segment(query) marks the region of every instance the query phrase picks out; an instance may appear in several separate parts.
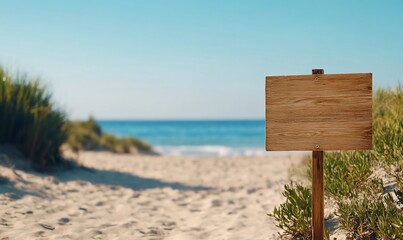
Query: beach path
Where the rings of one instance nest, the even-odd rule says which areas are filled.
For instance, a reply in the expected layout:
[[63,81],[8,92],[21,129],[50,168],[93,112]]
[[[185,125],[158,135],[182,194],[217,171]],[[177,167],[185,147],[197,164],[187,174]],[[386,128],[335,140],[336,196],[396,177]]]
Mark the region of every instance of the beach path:
[[273,156],[249,157],[227,157],[143,156],[123,155],[101,152],[85,152],[80,154],[79,163],[85,166],[51,174],[41,174],[30,171],[17,170],[18,176],[2,165],[0,171],[5,180],[0,185],[0,239],[161,239],[254,239],[273,239],[278,230],[267,213],[284,201],[281,194],[285,184],[289,182],[289,168],[300,163],[303,154],[293,154]]

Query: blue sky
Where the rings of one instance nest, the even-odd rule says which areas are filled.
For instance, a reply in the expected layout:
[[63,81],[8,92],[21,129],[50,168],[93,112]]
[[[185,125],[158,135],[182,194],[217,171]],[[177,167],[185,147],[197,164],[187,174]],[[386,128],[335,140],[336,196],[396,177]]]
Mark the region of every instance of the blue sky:
[[312,68],[324,68],[326,73],[372,72],[374,86],[392,87],[403,81],[403,1],[173,1],[54,1],[0,1],[0,64],[13,71],[25,71],[34,76],[41,76],[53,91],[55,99],[66,111],[72,119],[85,118],[91,114],[98,118],[109,119],[171,119],[264,118],[264,76],[271,75],[309,74]]

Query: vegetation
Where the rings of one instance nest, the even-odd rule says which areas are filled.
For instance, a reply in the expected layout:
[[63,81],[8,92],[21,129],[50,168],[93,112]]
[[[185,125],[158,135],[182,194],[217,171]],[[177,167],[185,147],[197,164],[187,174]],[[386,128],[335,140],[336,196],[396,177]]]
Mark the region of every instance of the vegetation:
[[[372,164],[371,153],[363,151],[340,151],[338,152],[325,152],[324,159],[326,159],[324,166],[324,178],[325,184],[324,189],[326,194],[339,200],[348,197],[357,197],[362,193],[362,189],[366,189],[365,193],[374,196],[381,191],[383,186],[382,179],[372,176],[374,168]],[[311,169],[309,166],[308,171],[309,180],[311,181]]]
[[69,136],[66,143],[67,147],[71,148],[73,151],[77,152],[80,150],[107,150],[119,153],[123,153],[144,152],[152,153],[153,151],[150,145],[140,140],[135,138],[129,137],[120,138],[110,133],[102,133],[101,127],[98,124],[94,119],[90,117],[87,121],[83,121],[69,122],[68,125]]
[[373,128],[374,142],[373,140],[374,149],[373,154],[374,158],[380,162],[385,170],[391,175],[396,178],[399,183],[403,183],[403,106],[403,85],[399,85],[395,90],[391,91],[380,89],[377,90],[373,107],[373,117],[374,121]]
[[62,160],[59,149],[68,136],[65,127],[65,115],[55,107],[50,94],[47,90],[45,86],[41,85],[38,79],[30,79],[24,74],[13,76],[10,75],[0,66],[0,114],[1,118],[0,131],[0,144],[9,143],[16,145],[25,156],[32,161],[33,166],[39,169],[43,169],[46,166],[57,164]]
[[34,167],[39,170],[43,170],[47,167],[59,164],[63,162],[60,150],[61,146],[65,144],[75,151],[82,150],[88,150],[103,149],[120,153],[139,152],[152,152],[152,148],[146,143],[140,140],[133,138],[119,138],[111,134],[103,134],[100,127],[92,117],[88,121],[80,122],[67,122],[66,115],[55,106],[51,95],[46,86],[41,84],[39,79],[34,79],[30,78],[25,74],[9,75],[0,65],[0,144],[11,144],[16,146],[31,162]]
[[347,230],[351,238],[356,239],[382,239],[386,240],[403,239],[403,215],[401,209],[396,208],[396,202],[389,193],[381,200],[368,199],[366,198],[359,199],[353,198],[351,202],[341,201],[338,204],[338,211],[339,221],[342,229]]
[[[399,86],[393,90],[378,89],[375,94],[373,106],[373,151],[357,151],[325,152],[324,170],[325,192],[329,199],[336,203],[337,207],[334,213],[339,223],[338,227],[346,232],[348,239],[403,239],[403,155],[403,87]],[[305,239],[310,239],[309,233],[311,224],[308,220],[310,213],[310,206],[306,199],[310,194],[310,189],[296,184],[286,185],[284,195],[287,201],[275,209],[270,215],[274,217],[278,227],[282,229],[281,236],[286,237]],[[307,180],[311,180],[310,159],[307,163]]]
[[275,219],[277,223],[277,227],[281,228],[284,231],[282,235],[291,237],[293,239],[310,239],[312,235],[311,232],[311,194],[309,189],[299,184],[285,185],[285,190],[282,195],[286,198],[286,202],[277,207],[274,208],[273,214],[268,214]]

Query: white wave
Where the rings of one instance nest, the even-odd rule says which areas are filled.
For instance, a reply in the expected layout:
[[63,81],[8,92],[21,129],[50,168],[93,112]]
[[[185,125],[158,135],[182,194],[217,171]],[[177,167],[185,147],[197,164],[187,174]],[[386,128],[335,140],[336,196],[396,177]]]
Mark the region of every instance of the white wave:
[[286,155],[291,153],[289,152],[267,152],[264,148],[254,147],[232,147],[216,145],[204,145],[200,146],[156,146],[155,149],[163,155],[180,156],[220,156],[218,157],[225,156],[254,156],[275,155]]

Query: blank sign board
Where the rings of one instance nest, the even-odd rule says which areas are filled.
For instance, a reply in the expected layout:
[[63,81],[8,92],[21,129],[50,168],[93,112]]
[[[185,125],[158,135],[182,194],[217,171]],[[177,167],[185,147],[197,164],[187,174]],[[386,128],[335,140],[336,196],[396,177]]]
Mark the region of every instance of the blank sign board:
[[372,73],[363,74],[322,74],[287,76],[272,76],[266,77],[266,150],[270,151],[303,150],[321,151],[326,150],[368,150],[372,148]]

